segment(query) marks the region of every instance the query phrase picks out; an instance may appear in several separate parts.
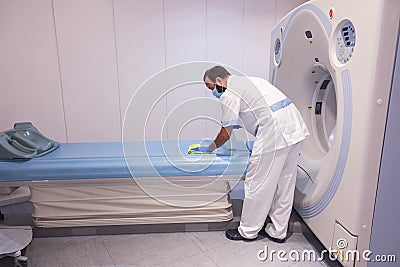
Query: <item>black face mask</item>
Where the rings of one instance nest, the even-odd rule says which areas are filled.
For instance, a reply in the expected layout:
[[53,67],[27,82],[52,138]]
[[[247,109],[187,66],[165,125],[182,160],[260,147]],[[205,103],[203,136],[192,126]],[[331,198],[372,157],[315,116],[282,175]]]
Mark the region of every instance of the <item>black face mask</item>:
[[215,84],[215,86],[217,90],[217,91],[221,93],[221,92],[225,92],[225,91],[227,88],[221,85]]

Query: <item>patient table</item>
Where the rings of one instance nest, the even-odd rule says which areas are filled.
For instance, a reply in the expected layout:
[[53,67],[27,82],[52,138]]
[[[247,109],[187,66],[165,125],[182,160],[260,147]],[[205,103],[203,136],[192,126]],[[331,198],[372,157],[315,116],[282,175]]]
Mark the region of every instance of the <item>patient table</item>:
[[249,153],[245,145],[238,142],[237,149],[230,155],[187,155],[187,148],[193,141],[170,141],[166,142],[143,142],[121,143],[115,142],[93,143],[61,143],[59,148],[50,153],[40,157],[29,159],[0,160],[0,187],[9,187],[28,186],[32,192],[30,200],[34,206],[33,218],[35,226],[47,228],[60,227],[172,223],[203,222],[219,222],[232,220],[232,207],[228,192],[230,191],[229,181],[238,181],[244,174],[248,163]]

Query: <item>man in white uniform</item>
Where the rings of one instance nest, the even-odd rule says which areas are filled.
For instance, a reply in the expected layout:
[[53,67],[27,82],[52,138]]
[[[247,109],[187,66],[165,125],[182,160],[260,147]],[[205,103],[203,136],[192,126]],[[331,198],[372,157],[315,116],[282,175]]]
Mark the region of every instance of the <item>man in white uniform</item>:
[[[292,209],[299,153],[299,144],[309,133],[300,113],[293,103],[279,90],[267,81],[260,78],[231,75],[224,67],[216,66],[206,71],[204,75],[204,83],[222,103],[222,127],[214,142],[207,147],[199,147],[200,152],[208,153],[223,145],[230,137],[233,127],[244,127],[250,134],[254,135],[255,139],[245,179],[245,195],[240,224],[237,229],[230,229],[226,231],[226,237],[232,240],[255,240],[259,233],[276,242],[284,242],[287,234],[289,218]],[[267,216],[272,220],[263,228]]]

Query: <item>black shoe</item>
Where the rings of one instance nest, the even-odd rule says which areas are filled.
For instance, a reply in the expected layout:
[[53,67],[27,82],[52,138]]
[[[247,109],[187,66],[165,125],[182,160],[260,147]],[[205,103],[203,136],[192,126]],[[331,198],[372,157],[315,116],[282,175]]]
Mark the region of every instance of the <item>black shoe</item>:
[[286,240],[286,238],[282,239],[275,238],[270,236],[265,230],[263,227],[259,232],[259,236],[260,235],[264,237],[266,237],[270,240],[277,243],[284,243]]
[[250,239],[242,237],[237,228],[235,229],[230,229],[226,230],[225,235],[228,239],[237,241],[238,240],[249,241],[253,241],[257,239],[258,238]]

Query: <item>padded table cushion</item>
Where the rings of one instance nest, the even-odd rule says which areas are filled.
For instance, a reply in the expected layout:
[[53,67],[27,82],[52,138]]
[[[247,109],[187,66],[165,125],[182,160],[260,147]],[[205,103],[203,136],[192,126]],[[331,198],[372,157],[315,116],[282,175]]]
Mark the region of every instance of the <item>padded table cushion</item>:
[[[165,142],[134,142],[124,144],[120,142],[80,143],[64,143],[56,150],[46,155],[28,160],[0,160],[0,182],[36,181],[111,178],[148,177],[161,176],[165,177],[172,176],[204,176],[227,175],[240,175],[244,173],[248,163],[249,153],[244,144],[239,142],[236,150],[229,156],[216,154],[206,155],[187,155],[187,147],[197,141],[169,141]],[[124,151],[128,156],[124,157]]]

